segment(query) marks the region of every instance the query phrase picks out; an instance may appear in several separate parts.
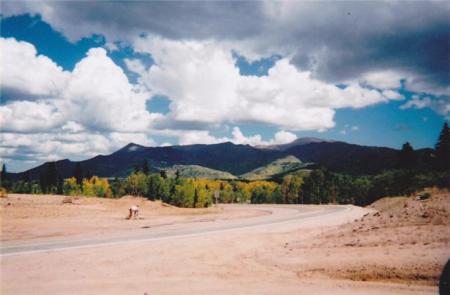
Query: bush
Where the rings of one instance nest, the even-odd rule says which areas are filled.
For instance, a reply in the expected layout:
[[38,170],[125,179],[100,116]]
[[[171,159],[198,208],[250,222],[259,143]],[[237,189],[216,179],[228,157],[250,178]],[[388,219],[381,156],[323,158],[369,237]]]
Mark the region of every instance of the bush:
[[5,188],[1,187],[0,188],[0,198],[6,198],[8,197],[7,190]]
[[75,177],[71,177],[71,178],[65,180],[63,186],[63,191],[64,195],[68,195],[69,196],[73,195],[77,195],[81,194],[81,187],[79,186]]

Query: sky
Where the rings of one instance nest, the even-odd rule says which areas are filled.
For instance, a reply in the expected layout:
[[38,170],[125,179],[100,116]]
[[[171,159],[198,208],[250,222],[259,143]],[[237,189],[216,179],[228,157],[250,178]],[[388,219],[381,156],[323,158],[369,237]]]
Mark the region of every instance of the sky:
[[288,143],[300,137],[310,136],[365,145],[399,148],[408,140],[415,149],[435,146],[442,124],[450,119],[450,2],[392,2],[307,2],[165,1],[161,2],[85,1],[3,1],[1,8],[1,35],[0,162],[5,163],[8,171],[22,171],[46,162],[60,159],[83,160],[99,154],[109,154],[131,142],[148,146],[182,145],[231,141],[237,144],[263,145]]

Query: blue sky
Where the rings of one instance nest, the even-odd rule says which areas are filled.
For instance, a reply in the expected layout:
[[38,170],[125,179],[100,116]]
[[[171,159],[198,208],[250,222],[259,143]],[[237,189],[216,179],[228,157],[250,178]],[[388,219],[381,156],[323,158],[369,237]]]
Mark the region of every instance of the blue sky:
[[[443,124],[448,116],[448,96],[445,92],[445,77],[442,85],[435,86],[424,78],[430,76],[437,77],[444,69],[435,66],[411,64],[412,60],[405,61],[407,66],[399,66],[397,60],[380,68],[355,59],[354,64],[336,65],[341,68],[342,80],[335,80],[339,73],[335,73],[320,64],[320,60],[310,58],[315,51],[292,52],[280,46],[270,53],[247,49],[246,44],[240,44],[242,38],[223,36],[226,41],[218,43],[202,36],[183,37],[183,28],[176,32],[156,32],[157,38],[139,31],[130,25],[130,34],[136,35],[134,40],[126,39],[120,31],[112,33],[102,27],[92,27],[82,36],[76,36],[68,28],[70,24],[48,18],[38,13],[33,15],[24,11],[3,16],[1,34],[2,38],[18,41],[24,41],[35,47],[38,56],[45,56],[58,66],[63,77],[81,75],[75,68],[94,56],[107,63],[109,68],[119,67],[117,80],[130,86],[125,86],[134,98],[129,101],[138,102],[146,114],[133,114],[140,111],[129,108],[134,116],[146,116],[151,113],[152,117],[143,119],[142,127],[126,127],[107,120],[99,119],[98,125],[89,123],[97,120],[96,112],[105,112],[101,109],[86,110],[86,114],[92,111],[93,118],[88,122],[74,119],[62,119],[57,116],[58,108],[63,104],[64,91],[53,98],[46,91],[27,93],[22,89],[17,89],[12,76],[2,92],[2,106],[5,112],[20,112],[14,106],[24,100],[32,109],[35,103],[37,108],[50,105],[56,100],[53,111],[58,120],[54,122],[34,123],[33,128],[25,128],[21,122],[2,129],[4,154],[2,158],[11,171],[20,171],[48,160],[68,157],[75,160],[84,159],[99,153],[108,153],[130,141],[151,145],[171,144],[208,143],[229,139],[238,143],[263,144],[278,143],[299,137],[309,136],[344,141],[359,144],[399,148],[407,140],[416,148],[433,147]],[[203,61],[209,62],[208,57],[196,56],[199,69],[216,68],[220,77],[220,67],[224,65],[224,84],[239,78],[239,92],[242,87],[252,89],[249,100],[256,108],[261,102],[270,103],[272,94],[283,93],[272,100],[284,100],[287,94],[294,95],[291,90],[282,89],[284,83],[277,73],[289,73],[303,79],[298,83],[308,83],[335,93],[333,85],[357,85],[354,91],[365,91],[354,103],[335,103],[330,99],[329,105],[319,104],[326,114],[322,122],[313,115],[310,120],[291,118],[302,114],[274,108],[272,112],[285,111],[286,123],[282,119],[251,111],[234,116],[233,108],[240,104],[239,95],[235,98],[237,105],[228,106],[226,96],[210,96],[205,99],[231,108],[231,115],[212,112],[211,118],[196,105],[200,101],[188,96],[190,90],[193,94],[214,93],[213,89],[193,89],[186,75],[175,76],[171,67],[181,66],[175,73],[185,70],[196,71],[188,65],[184,66],[184,54],[188,57],[199,51],[198,46],[202,50],[199,54],[210,55],[212,62],[219,56],[222,60],[202,66]],[[25,139],[40,135],[55,144],[36,151]],[[300,106],[307,112],[316,108],[314,99],[303,102]],[[371,90],[376,91],[379,97],[370,102],[361,103],[361,99],[365,99]],[[158,76],[150,70],[155,64],[167,72]],[[395,78],[402,77],[397,86],[390,86],[389,75]],[[382,73],[382,83],[368,74],[375,71]],[[90,140],[112,141],[116,143],[86,144]],[[106,57],[99,51],[93,54],[90,48],[105,48]],[[108,92],[107,86],[105,92],[91,94],[93,99]],[[302,78],[308,66],[310,76]],[[403,81],[419,81],[412,86]],[[189,108],[183,113],[183,106],[190,102]],[[259,89],[267,91],[257,97]],[[386,94],[385,90],[392,90],[396,94]],[[223,32],[211,32],[219,37]],[[295,84],[285,84],[295,90]],[[122,72],[128,82],[121,80]],[[227,65],[229,58],[235,65]],[[107,106],[115,102],[105,100]],[[233,74],[233,66],[239,72]],[[124,110],[125,106],[118,106],[119,110]],[[72,104],[78,101],[70,98]],[[215,72],[205,75],[215,76]],[[16,142],[8,143],[6,139]]]

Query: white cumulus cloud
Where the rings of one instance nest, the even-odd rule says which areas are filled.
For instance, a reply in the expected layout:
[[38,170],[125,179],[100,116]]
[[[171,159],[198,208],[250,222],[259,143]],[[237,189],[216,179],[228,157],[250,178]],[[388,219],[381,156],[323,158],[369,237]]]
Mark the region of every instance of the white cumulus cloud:
[[6,96],[5,103],[0,106],[0,147],[4,150],[1,161],[8,161],[14,157],[27,158],[22,160],[44,161],[69,157],[77,159],[90,157],[100,153],[109,153],[132,141],[148,145],[155,145],[154,141],[149,138],[149,130],[153,122],[161,119],[163,115],[156,113],[149,113],[146,109],[146,100],[150,98],[150,93],[138,85],[131,84],[121,68],[114,63],[107,55],[105,49],[99,48],[90,49],[82,60],[77,63],[73,71],[64,71],[50,59],[37,53],[33,45],[26,42],[19,42],[14,39],[0,38],[2,58],[2,94]]
[[[57,95],[62,91],[69,76],[63,69],[47,57],[42,55],[38,55],[36,49],[32,44],[22,41],[18,41],[13,38],[0,38],[0,54],[2,66],[1,86],[3,94],[14,99],[22,99],[20,100],[42,97],[48,97]],[[8,92],[12,92],[11,96]]]
[[287,58],[279,59],[268,72],[268,76],[241,76],[230,47],[210,41],[201,42],[193,41],[176,41],[153,37],[135,39],[135,50],[151,54],[156,63],[146,71],[138,62],[129,60],[127,63],[130,69],[140,74],[140,82],[154,93],[167,96],[171,99],[171,109],[170,118],[177,122],[213,123],[222,123],[259,122],[291,130],[325,130],[334,126],[334,114],[336,109],[347,107],[359,108],[389,100],[394,96],[387,97],[377,90],[365,88],[355,82],[344,89],[312,78],[310,72],[298,70]]
[[171,131],[170,134],[179,138],[179,144],[183,145],[196,144],[211,144],[225,142],[232,142],[235,144],[240,144],[256,146],[265,145],[283,144],[291,142],[297,138],[297,137],[294,133],[283,130],[277,131],[272,139],[265,141],[260,134],[248,135],[243,134],[243,133],[238,126],[233,127],[231,132],[231,136],[217,137],[213,136],[209,131],[205,130],[198,130],[184,131],[186,130]]

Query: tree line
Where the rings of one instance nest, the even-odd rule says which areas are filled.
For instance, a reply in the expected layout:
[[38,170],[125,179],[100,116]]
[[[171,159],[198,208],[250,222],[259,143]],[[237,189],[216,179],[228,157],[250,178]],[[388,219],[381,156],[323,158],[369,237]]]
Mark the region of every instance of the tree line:
[[436,186],[442,188],[450,188],[450,131],[446,122],[442,129],[434,151],[434,162],[431,169],[418,168],[416,156],[412,147],[409,143],[405,143],[398,154],[397,169],[388,170],[376,175],[362,175],[356,176],[333,172],[323,167],[312,170],[304,170],[286,176],[277,182],[273,181],[220,180],[185,178],[176,173],[174,177],[167,177],[166,171],[162,170],[158,173],[151,173],[146,161],[126,178],[105,179],[94,176],[86,176],[83,172],[80,163],[76,165],[71,178],[62,179],[58,175],[55,163],[50,163],[47,167],[47,171],[41,175],[39,181],[31,181],[26,174],[23,180],[11,182],[5,179],[6,169],[4,164],[1,174],[1,186],[6,187],[9,191],[19,193],[41,193],[94,196],[101,197],[120,197],[124,195],[132,195],[145,197],[151,200],[159,200],[180,207],[208,207],[214,202],[214,195],[218,194],[220,203],[269,203],[292,204],[322,204],[326,203],[367,205],[380,198],[387,196],[408,195],[427,187]]

